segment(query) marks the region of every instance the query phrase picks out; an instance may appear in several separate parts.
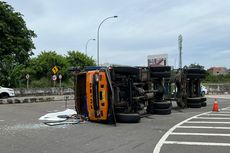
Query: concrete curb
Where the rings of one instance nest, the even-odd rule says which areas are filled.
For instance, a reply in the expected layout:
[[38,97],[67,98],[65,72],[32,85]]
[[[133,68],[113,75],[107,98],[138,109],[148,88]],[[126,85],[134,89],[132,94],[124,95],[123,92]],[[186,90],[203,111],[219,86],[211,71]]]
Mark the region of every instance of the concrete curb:
[[59,101],[74,100],[74,96],[72,95],[67,95],[63,96],[46,96],[30,97],[17,97],[5,99],[0,99],[0,105],[3,104],[14,104],[29,103],[33,103],[50,102]]

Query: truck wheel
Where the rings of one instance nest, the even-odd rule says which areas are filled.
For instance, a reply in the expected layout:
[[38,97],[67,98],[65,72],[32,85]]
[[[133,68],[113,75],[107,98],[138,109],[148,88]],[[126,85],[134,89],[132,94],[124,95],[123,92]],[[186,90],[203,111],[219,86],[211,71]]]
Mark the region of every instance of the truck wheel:
[[0,97],[3,98],[8,98],[9,96],[9,94],[7,93],[1,93],[1,96]]
[[171,107],[167,109],[152,109],[152,114],[165,115],[171,114]]
[[201,107],[206,107],[207,105],[207,103],[205,102],[201,102]]
[[201,97],[201,102],[203,102],[207,101],[207,98],[205,97]]
[[156,67],[150,67],[151,72],[159,72],[170,71],[171,69],[171,67],[169,66],[160,66]]
[[201,97],[195,97],[193,98],[187,98],[187,103],[201,103]]
[[170,77],[171,76],[171,72],[151,72],[151,77],[155,77],[159,78],[164,77]]
[[201,108],[201,103],[200,102],[198,103],[187,103],[187,106],[191,108]]
[[117,122],[126,123],[139,123],[140,121],[140,114],[134,113],[126,113],[128,114],[124,113],[118,113],[117,112],[116,117]]
[[152,105],[153,107],[151,108],[163,109],[167,109],[171,107],[172,105],[173,104],[169,101],[165,101],[167,102],[153,102]]

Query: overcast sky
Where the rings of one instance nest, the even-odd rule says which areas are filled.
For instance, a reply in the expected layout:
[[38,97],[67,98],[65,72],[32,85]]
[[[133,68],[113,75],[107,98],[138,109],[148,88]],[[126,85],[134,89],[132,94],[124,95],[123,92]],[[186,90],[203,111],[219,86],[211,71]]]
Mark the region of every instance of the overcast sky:
[[[114,1],[110,0],[5,0],[17,11],[23,14],[28,28],[35,31],[38,37],[34,39],[36,50],[34,50],[35,56],[46,50],[53,50],[64,55],[70,50],[78,50],[85,53],[86,43],[88,39],[97,37],[97,29],[101,21],[107,17],[117,15],[119,18],[113,18],[106,21],[102,24],[100,31],[100,63],[110,63],[126,65],[147,65],[147,56],[154,54],[169,54],[169,65],[173,66],[177,68],[179,62],[178,39],[178,35],[182,33],[183,39],[183,65],[188,65],[192,63],[198,63],[208,68],[212,66],[221,66],[230,68],[230,0],[158,0],[118,0]],[[88,45],[88,54],[96,60],[96,51],[97,45],[96,41],[90,41]]]

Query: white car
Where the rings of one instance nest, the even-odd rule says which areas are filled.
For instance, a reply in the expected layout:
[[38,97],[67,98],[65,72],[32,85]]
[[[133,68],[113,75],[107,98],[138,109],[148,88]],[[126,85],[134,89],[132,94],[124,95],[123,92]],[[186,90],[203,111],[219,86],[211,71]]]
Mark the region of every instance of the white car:
[[0,86],[0,98],[6,98],[15,96],[15,92],[14,89],[10,88],[8,88]]
[[206,87],[202,85],[201,86],[201,95],[204,96],[208,93],[208,91]]

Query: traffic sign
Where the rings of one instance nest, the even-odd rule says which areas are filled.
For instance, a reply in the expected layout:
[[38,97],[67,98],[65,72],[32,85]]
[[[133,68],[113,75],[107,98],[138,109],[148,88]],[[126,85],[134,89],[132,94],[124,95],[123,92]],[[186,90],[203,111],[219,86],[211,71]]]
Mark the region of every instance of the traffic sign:
[[55,75],[53,75],[52,78],[53,81],[56,81],[57,80],[57,76]]
[[26,76],[27,81],[29,79],[30,75],[28,73]]
[[55,74],[60,70],[56,67],[58,66],[54,66],[52,69],[53,74]]
[[60,73],[58,77],[59,77],[59,81],[60,80],[62,79],[62,75]]

